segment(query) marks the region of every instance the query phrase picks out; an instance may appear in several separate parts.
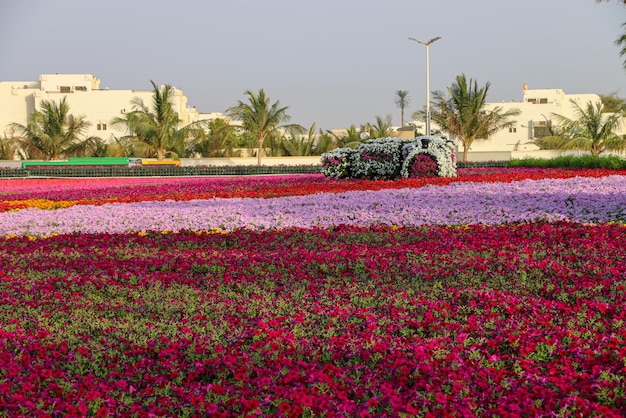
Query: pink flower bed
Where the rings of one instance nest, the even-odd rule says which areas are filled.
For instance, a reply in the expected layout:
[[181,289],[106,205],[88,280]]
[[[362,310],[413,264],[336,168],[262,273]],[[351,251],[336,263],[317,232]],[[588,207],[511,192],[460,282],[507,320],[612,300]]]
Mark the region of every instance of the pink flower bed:
[[[345,226],[256,230],[236,229],[226,234],[195,231],[90,234],[76,233],[40,238],[25,236],[0,239],[0,410],[9,416],[472,416],[623,416],[626,409],[626,256],[626,228],[620,223],[585,224],[559,221],[450,226]],[[109,197],[116,184],[107,184]]]

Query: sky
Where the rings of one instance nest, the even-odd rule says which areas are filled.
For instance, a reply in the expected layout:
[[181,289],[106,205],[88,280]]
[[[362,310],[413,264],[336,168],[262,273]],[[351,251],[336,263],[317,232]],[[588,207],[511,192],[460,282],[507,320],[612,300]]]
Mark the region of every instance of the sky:
[[172,0],[2,0],[0,4],[0,81],[37,81],[42,73],[92,74],[101,80],[101,88],[151,90],[151,79],[158,85],[169,84],[182,90],[191,105],[201,112],[223,112],[248,98],[244,92],[263,89],[272,102],[286,108],[292,123],[323,130],[359,125],[392,115],[394,126],[401,123],[400,109],[395,104],[397,90],[408,90],[409,104],[404,117],[426,107],[426,47],[407,38],[412,37],[422,41],[442,36],[429,47],[430,91],[445,91],[460,73],[477,81],[481,87],[489,83],[488,102],[521,101],[525,82],[532,89],[561,89],[568,94],[612,94],[626,98],[626,74],[615,42],[626,20],[626,7],[618,0],[598,4],[595,0],[335,0]]

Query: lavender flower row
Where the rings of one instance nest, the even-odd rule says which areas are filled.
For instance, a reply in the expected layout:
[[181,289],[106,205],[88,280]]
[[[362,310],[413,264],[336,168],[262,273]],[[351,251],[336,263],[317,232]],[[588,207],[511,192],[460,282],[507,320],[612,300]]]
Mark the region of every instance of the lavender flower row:
[[51,211],[28,209],[15,212],[0,213],[0,236],[20,235],[41,236],[70,233],[117,233],[189,229],[198,230],[218,229],[229,231],[242,228],[259,229],[277,229],[291,227],[327,227],[340,224],[368,226],[378,224],[406,226],[484,224],[495,225],[504,223],[566,220],[585,223],[626,222],[626,176],[615,175],[598,178],[579,177],[567,179],[526,180],[512,183],[456,183],[443,187],[428,186],[423,188],[373,191],[358,191],[334,194],[330,193],[269,199],[255,198],[212,199],[208,200],[151,202],[94,206],[82,205]]

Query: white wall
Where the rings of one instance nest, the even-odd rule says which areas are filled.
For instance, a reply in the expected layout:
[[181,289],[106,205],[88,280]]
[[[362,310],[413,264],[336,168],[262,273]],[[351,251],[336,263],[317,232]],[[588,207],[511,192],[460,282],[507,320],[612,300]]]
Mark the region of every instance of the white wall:
[[[110,123],[114,117],[123,117],[124,113],[132,110],[131,101],[136,97],[141,99],[148,107],[152,106],[153,90],[118,90],[100,89],[100,80],[90,74],[42,74],[39,81],[9,82],[0,82],[0,136],[12,136],[8,124],[15,123],[25,125],[34,111],[40,109],[40,105],[43,100],[59,102],[65,97],[70,109],[70,114],[77,115],[84,115],[91,126],[85,133],[86,136],[96,136],[108,141],[112,140],[113,136],[123,136],[125,132],[112,127]],[[197,120],[203,119],[195,109],[187,106],[188,100],[181,90],[174,88],[174,107],[182,121],[183,126]]]

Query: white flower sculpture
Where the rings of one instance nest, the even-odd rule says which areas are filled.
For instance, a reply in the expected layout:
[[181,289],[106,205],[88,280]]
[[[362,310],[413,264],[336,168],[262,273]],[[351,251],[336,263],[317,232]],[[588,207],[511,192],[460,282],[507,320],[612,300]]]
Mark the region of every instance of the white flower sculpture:
[[321,155],[322,172],[326,177],[343,178],[349,178],[394,179],[411,176],[411,166],[419,155],[428,155],[433,159],[437,167],[435,175],[442,177],[456,177],[456,164],[454,146],[454,142],[439,136],[424,136],[413,139],[399,138],[375,138],[361,144],[355,149],[347,148],[338,148]]
[[406,156],[403,161],[401,172],[401,177],[409,177],[411,165],[417,156],[422,154],[431,156],[437,165],[437,170],[436,175],[440,177],[456,177],[456,161],[453,141],[437,136],[431,136],[429,137],[418,137],[405,148],[406,152]]

